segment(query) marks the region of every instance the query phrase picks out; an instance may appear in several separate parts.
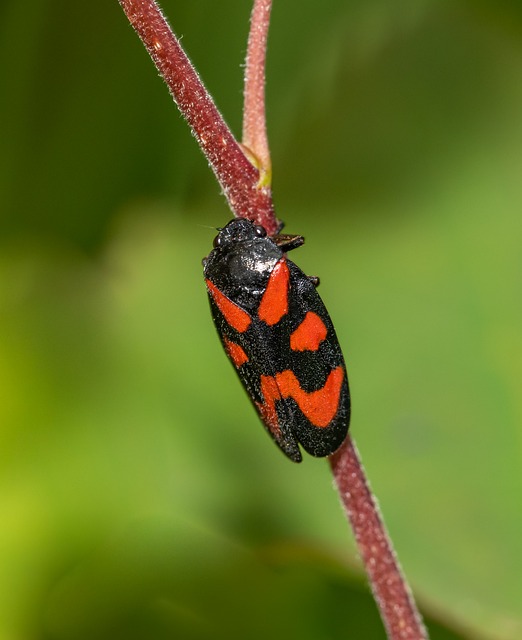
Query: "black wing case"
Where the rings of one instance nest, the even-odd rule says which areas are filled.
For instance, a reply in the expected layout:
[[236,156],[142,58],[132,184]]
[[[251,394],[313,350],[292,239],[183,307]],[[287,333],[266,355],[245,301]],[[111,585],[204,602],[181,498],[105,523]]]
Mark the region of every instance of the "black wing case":
[[290,285],[288,323],[288,333],[291,339],[286,344],[289,362],[303,392],[295,397],[290,397],[284,401],[292,408],[294,417],[294,433],[305,450],[312,455],[319,457],[328,456],[335,452],[346,437],[350,419],[350,399],[347,375],[343,355],[331,319],[313,282],[291,261],[287,260],[290,271]]
[[295,462],[300,462],[302,458],[297,441],[291,428],[293,416],[288,407],[276,402],[274,413],[266,403],[261,386],[263,380],[262,376],[269,376],[276,371],[271,356],[276,350],[273,341],[274,335],[270,328],[254,318],[246,331],[241,332],[231,326],[224,316],[211,295],[209,295],[212,316],[224,349],[233,365],[245,389],[261,419],[267,431],[284,453]]
[[[208,290],[212,314],[220,339],[246,390],[270,435],[289,458],[297,462],[302,461],[298,442],[312,455],[320,457],[330,455],[338,448],[346,436],[350,413],[350,404],[346,370],[341,351],[331,320],[312,282],[295,264],[283,257],[278,264],[285,267],[288,280],[286,310],[276,313],[281,300],[270,301],[270,280],[256,311],[247,311],[228,299],[232,307],[223,312],[215,299],[216,293]],[[274,268],[270,278],[277,287],[277,278],[282,278],[281,269]],[[262,308],[276,309],[275,320],[263,314]]]

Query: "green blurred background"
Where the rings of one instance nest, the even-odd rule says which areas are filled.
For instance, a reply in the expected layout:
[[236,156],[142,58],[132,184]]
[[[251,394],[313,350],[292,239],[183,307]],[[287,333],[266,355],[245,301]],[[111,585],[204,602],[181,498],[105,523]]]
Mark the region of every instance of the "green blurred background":
[[[384,638],[384,633],[360,572],[355,549],[325,462],[309,458],[295,466],[278,452],[262,429],[221,350],[209,314],[200,265],[218,226],[231,218],[215,180],[117,1],[3,0],[0,6],[0,640],[90,640],[188,638]],[[522,301],[522,4],[517,0],[326,0],[275,0],[270,38],[267,97],[276,204],[289,232],[305,234],[308,244],[294,257],[305,271],[321,276],[321,292],[335,322],[349,367],[354,407],[352,429],[405,570],[432,624],[432,638],[521,639]],[[163,8],[230,125],[240,132],[242,75],[250,0],[164,0]]]

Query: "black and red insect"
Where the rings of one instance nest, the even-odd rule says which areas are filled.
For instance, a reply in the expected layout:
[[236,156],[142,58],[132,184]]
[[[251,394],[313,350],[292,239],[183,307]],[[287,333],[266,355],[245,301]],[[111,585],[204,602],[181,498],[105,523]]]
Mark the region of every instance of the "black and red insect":
[[330,317],[316,289],[319,279],[306,276],[294,263],[287,259],[286,252],[301,246],[305,240],[301,236],[279,235],[269,238],[264,228],[244,219],[235,219],[222,228],[214,241],[214,249],[204,261],[204,271],[213,319],[224,348],[269,433],[285,454],[296,463],[302,461],[299,445],[316,457],[328,456],[337,450],[346,437],[350,415],[350,400],[345,362]]

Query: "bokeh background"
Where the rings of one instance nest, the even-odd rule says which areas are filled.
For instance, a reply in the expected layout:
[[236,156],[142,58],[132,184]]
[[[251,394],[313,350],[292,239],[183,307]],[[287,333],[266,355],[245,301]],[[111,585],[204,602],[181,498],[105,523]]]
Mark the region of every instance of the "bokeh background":
[[[220,348],[209,314],[199,261],[210,249],[215,228],[231,218],[213,177],[117,1],[1,0],[0,15],[0,640],[91,640],[187,638],[384,638],[325,462],[307,458],[301,466],[288,462],[267,439]],[[288,231],[306,235],[307,243],[294,258],[306,272],[322,277],[321,292],[335,322],[349,368],[354,407],[352,429],[405,570],[431,623],[433,638],[516,640],[522,637],[521,381],[522,373],[522,6],[518,0],[325,0],[275,0],[270,38],[267,93],[276,204]],[[251,3],[247,0],[164,0],[163,8],[233,130],[240,132],[242,71]]]

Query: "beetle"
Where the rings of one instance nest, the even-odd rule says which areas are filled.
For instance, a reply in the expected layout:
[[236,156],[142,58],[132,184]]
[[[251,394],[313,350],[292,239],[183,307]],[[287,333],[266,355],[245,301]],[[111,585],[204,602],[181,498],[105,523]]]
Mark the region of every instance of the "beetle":
[[318,278],[306,276],[285,254],[305,243],[303,236],[279,234],[269,238],[264,228],[247,219],[234,219],[218,231],[212,252],[203,261],[204,273],[213,320],[224,348],[265,427],[281,450],[294,462],[300,462],[302,457],[299,445],[312,456],[323,457],[333,454],[346,438],[350,417],[350,396],[345,362],[331,319],[316,289],[319,283]]

